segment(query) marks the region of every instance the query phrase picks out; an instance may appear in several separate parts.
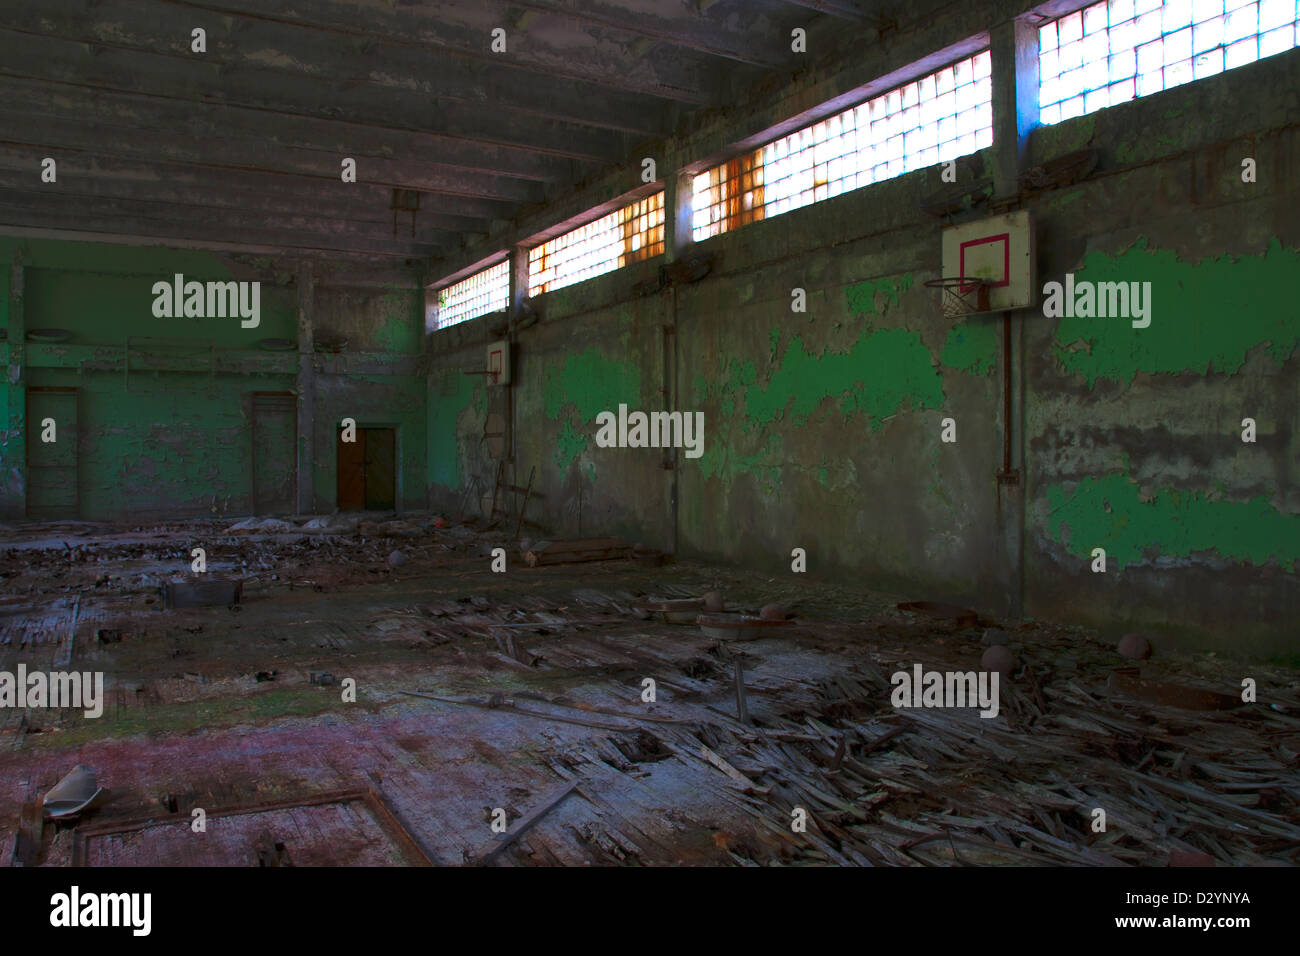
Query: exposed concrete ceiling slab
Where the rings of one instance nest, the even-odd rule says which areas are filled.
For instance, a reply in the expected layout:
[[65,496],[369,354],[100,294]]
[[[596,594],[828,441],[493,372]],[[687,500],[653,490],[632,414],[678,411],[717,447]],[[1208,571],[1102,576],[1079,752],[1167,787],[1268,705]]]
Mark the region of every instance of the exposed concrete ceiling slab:
[[[870,23],[873,0],[545,0],[426,2],[419,0],[195,0],[45,0],[7,12],[0,38],[0,231],[38,230],[273,247],[288,253],[420,258],[445,257],[499,229],[501,224],[619,163],[637,162],[645,144],[668,135],[694,112],[724,107],[750,86],[804,67],[788,41],[793,27],[839,31]],[[58,163],[55,183],[41,182],[41,162],[48,156]],[[398,190],[421,194],[418,213],[393,211],[412,199]],[[342,159],[356,160],[356,183],[342,181]],[[205,52],[191,48],[196,28],[205,30]],[[504,30],[506,51],[493,51],[494,30]]]

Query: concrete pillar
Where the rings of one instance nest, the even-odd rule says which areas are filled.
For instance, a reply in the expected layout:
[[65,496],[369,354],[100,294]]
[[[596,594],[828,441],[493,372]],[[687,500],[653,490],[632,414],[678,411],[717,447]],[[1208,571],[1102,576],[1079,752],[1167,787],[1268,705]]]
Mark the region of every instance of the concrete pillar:
[[298,339],[298,367],[296,383],[297,401],[297,509],[300,513],[312,513],[316,511],[314,490],[314,414],[315,407],[314,378],[314,346],[313,323],[315,282],[312,262],[301,264],[297,277],[298,301],[297,321]]
[[510,249],[509,279],[510,283],[509,302],[512,310],[518,307],[528,295],[528,249],[519,245],[511,244]]
[[[669,263],[681,256],[692,241],[691,234],[693,211],[693,173],[681,171],[675,163],[665,176],[665,243],[664,262]],[[675,286],[665,292],[662,332],[661,367],[662,371],[661,388],[664,409],[670,411],[679,410],[678,367],[679,363],[678,320],[678,290]],[[679,483],[679,453],[677,448],[665,448],[662,453],[661,466],[664,472],[666,513],[664,519],[667,533],[661,547],[674,555],[678,549]]]
[[5,442],[5,472],[0,481],[0,512],[12,520],[26,517],[27,493],[27,415],[26,400],[27,382],[25,352],[26,325],[24,311],[24,270],[21,250],[16,250],[11,264],[8,337],[9,358],[6,383],[9,415],[8,421],[0,424],[9,433]]
[[[488,386],[487,376],[483,377],[484,386],[488,391],[488,409],[498,411],[505,423],[505,461],[510,465],[513,483],[519,484],[517,435],[516,422],[515,383],[522,367],[523,358],[519,350],[519,337],[513,321],[519,305],[529,297],[528,268],[528,248],[512,242],[509,247],[510,314],[511,318],[509,338],[512,365],[511,376],[511,385],[503,387]],[[500,396],[494,396],[492,392],[501,392]]]
[[[994,201],[1014,201],[1019,191],[1018,179],[1026,170],[1030,134],[1039,123],[1038,25],[1025,16],[998,23],[991,29],[994,148]],[[995,601],[1004,615],[1015,620],[1023,613],[1025,510],[1025,485],[1023,431],[1025,402],[1024,331],[1025,312],[1010,314],[1009,350],[1001,340],[1007,331],[1004,321],[997,322],[1000,348],[999,369],[1004,389],[1008,392],[1009,415],[999,415],[1003,434],[999,439],[1010,443],[1009,471],[1003,471],[1000,463],[996,481],[998,533]]]
[[1017,180],[1025,170],[1029,134],[1039,123],[1039,106],[1038,26],[1027,18],[1022,17],[1005,21],[994,26],[991,31],[993,122],[995,160],[994,167],[994,200],[1014,196],[1018,190]]
[[665,177],[665,262],[673,262],[691,242],[693,209],[693,185],[694,173],[674,171]]

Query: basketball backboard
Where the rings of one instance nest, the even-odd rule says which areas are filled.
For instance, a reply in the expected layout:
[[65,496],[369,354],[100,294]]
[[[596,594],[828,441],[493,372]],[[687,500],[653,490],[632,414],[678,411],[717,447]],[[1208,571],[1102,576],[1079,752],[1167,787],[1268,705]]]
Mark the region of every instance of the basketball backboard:
[[972,308],[971,311],[1003,311],[1036,305],[1034,265],[1034,236],[1032,219],[1026,210],[945,227],[942,232],[942,277],[969,276],[989,281],[986,310]]
[[499,341],[489,345],[487,351],[487,382],[491,385],[510,385],[510,343],[506,341]]

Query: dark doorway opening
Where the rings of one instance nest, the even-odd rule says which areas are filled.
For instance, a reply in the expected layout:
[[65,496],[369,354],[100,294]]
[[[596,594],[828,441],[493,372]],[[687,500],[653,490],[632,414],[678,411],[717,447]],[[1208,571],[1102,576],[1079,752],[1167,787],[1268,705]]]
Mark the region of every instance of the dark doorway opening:
[[31,387],[27,393],[27,464],[28,468],[27,515],[34,518],[76,519],[79,515],[78,449],[78,393],[75,387]]
[[297,489],[296,396],[292,393],[257,392],[252,394],[252,449],[254,510],[256,514],[294,514]]
[[340,428],[337,435],[337,506],[340,511],[373,510],[382,511],[395,510],[396,498],[396,434],[394,428],[372,427],[356,427],[354,442],[344,442],[344,429]]

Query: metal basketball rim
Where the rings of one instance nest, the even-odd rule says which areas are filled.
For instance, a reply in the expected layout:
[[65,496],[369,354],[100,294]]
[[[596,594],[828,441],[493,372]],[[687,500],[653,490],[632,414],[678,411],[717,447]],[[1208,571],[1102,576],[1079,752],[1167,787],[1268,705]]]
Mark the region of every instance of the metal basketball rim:
[[926,281],[925,287],[941,289],[941,300],[944,316],[952,317],[991,311],[989,303],[989,291],[996,283],[990,279],[972,276],[950,276]]

